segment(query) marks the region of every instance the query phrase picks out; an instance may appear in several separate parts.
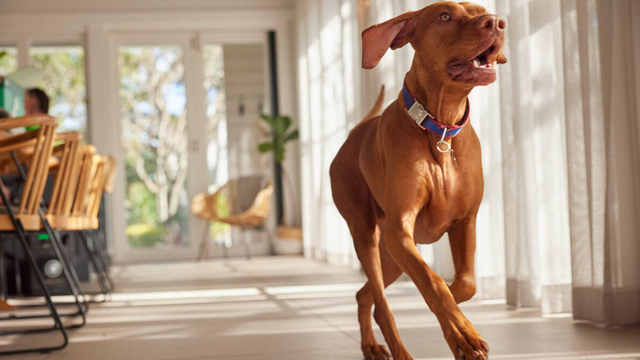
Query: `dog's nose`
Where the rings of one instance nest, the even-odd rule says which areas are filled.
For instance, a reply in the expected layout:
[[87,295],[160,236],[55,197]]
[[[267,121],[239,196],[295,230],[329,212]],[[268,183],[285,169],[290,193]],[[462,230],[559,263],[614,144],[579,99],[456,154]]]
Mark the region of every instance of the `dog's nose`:
[[501,18],[496,15],[482,15],[476,19],[475,23],[477,27],[486,31],[494,32],[499,34],[504,32],[505,27],[506,29],[506,24],[505,20]]

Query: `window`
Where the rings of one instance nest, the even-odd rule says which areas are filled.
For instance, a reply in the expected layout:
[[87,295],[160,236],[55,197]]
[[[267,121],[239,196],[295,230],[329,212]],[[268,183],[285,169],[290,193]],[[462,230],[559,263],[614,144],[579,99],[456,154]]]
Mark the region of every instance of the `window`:
[[0,47],[0,76],[5,76],[9,75],[18,70],[18,66],[17,49],[14,47]]
[[178,46],[122,46],[119,50],[120,91],[122,135],[125,151],[125,166],[127,179],[126,210],[128,243],[133,248],[160,248],[183,247],[189,245],[188,228],[189,209],[186,188],[188,157],[186,125],[186,91],[184,81],[184,61],[182,49]]
[[33,65],[43,71],[44,75],[37,86],[43,89],[50,98],[49,114],[59,119],[58,131],[78,131],[86,137],[87,133],[86,128],[87,117],[86,112],[86,97],[84,52],[82,46],[36,46],[29,49]]
[[[19,88],[14,88],[13,86],[9,86],[10,89],[4,89],[0,94],[0,107],[9,112],[13,116],[21,115],[23,106],[22,105],[22,94],[15,94],[15,91],[20,91]],[[0,47],[0,82],[2,77],[14,73],[18,68],[17,49],[14,47]]]
[[209,191],[212,192],[226,183],[228,179],[227,158],[227,137],[226,104],[224,77],[224,64],[223,47],[220,45],[206,45],[203,50],[204,74],[204,87],[206,99],[206,103],[207,127],[206,131],[207,137],[207,164],[209,176]]

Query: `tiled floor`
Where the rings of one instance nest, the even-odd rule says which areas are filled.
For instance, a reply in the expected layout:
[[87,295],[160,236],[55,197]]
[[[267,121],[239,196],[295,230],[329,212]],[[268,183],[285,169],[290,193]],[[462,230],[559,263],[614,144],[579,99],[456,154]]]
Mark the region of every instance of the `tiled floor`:
[[[298,258],[266,258],[243,261],[144,265],[115,268],[118,291],[112,302],[92,307],[86,327],[70,331],[70,345],[65,349],[54,353],[6,357],[11,359],[64,360],[192,360],[213,359],[248,360],[361,359],[354,293],[363,284],[363,276],[357,271],[333,267]],[[491,346],[491,359],[640,359],[640,328],[606,330],[573,321],[570,317],[542,318],[537,311],[514,311],[500,302],[471,301],[463,305],[463,310]],[[410,281],[393,284],[388,290],[390,305],[394,311],[401,336],[415,359],[452,359],[436,320]],[[0,346],[4,349],[18,345],[53,343],[58,339],[51,335],[33,335],[26,337],[0,337]]]

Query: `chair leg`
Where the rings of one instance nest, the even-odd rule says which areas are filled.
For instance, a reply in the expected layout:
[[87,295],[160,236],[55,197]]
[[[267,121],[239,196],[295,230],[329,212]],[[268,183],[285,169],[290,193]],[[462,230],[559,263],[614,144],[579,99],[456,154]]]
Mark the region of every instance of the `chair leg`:
[[[75,303],[78,308],[78,312],[73,314],[66,314],[63,316],[75,316],[79,315],[83,318],[81,324],[72,325],[67,327],[68,329],[81,327],[86,324],[86,312],[88,311],[89,307],[86,294],[85,294],[74,266],[72,263],[70,258],[58,233],[52,229],[41,208],[40,207],[39,213],[55,255],[57,259],[62,265],[63,274],[68,287],[74,297]],[[83,300],[82,305],[80,302],[79,297],[82,296]]]
[[266,237],[267,242],[269,247],[270,254],[271,256],[275,256],[276,254],[275,246],[270,232],[264,224],[263,226],[263,231]]
[[[35,274],[37,283],[45,297],[45,300],[55,324],[53,328],[47,329],[42,329],[42,331],[50,331],[57,330],[61,332],[63,339],[63,343],[57,346],[28,349],[13,350],[0,352],[0,355],[10,355],[34,352],[46,353],[52,351],[61,349],[67,346],[68,342],[68,336],[64,326],[52,300],[41,273],[40,272],[34,255],[30,248],[26,238],[26,233],[20,220],[15,218],[10,206],[7,198],[3,191],[0,191],[0,197],[3,201],[11,221],[17,234],[21,244],[25,252],[27,260]],[[0,185],[2,184],[0,179]]]
[[228,257],[228,248],[226,242],[222,244],[222,248],[223,256],[224,259],[228,259],[229,255]]
[[[110,293],[112,293],[115,288],[115,285],[110,275],[109,268],[107,264],[106,259],[102,254],[101,246],[103,246],[99,243],[100,239],[100,231],[96,229],[92,230],[93,235],[92,238],[94,241],[94,249],[99,250],[96,257],[100,264],[103,274],[103,276],[109,285]],[[95,242],[97,239],[98,243]]]
[[[48,231],[49,240],[54,251],[54,256],[60,263],[62,267],[62,271],[67,287],[74,299],[74,303],[56,303],[56,305],[68,305],[75,304],[77,311],[72,313],[59,314],[60,317],[72,317],[81,316],[81,323],[66,326],[66,329],[71,329],[83,327],[86,323],[86,313],[89,308],[86,296],[80,285],[75,269],[69,266],[70,260],[65,257],[66,252],[62,250],[61,240],[54,235],[51,231]],[[12,315],[0,318],[0,321],[15,320],[34,319],[47,318],[51,316],[47,315],[33,315],[21,316]],[[35,308],[48,305],[44,304],[38,304],[36,305],[27,305],[19,306],[19,308]],[[82,302],[79,300],[82,295]],[[31,332],[40,332],[38,330]]]
[[5,263],[5,256],[4,249],[1,243],[0,244],[0,275],[1,273],[2,277],[0,280],[0,301],[6,301],[8,296],[7,285],[7,281]]
[[84,246],[90,261],[95,271],[98,278],[98,282],[102,292],[102,294],[106,296],[112,293],[112,288],[111,290],[110,284],[107,280],[105,276],[101,265],[89,245],[88,239],[84,231],[80,229],[79,233],[80,233],[81,242]]
[[241,236],[245,251],[245,256],[247,260],[251,260],[250,247],[246,237],[245,230],[244,226],[242,227],[241,228],[241,233],[240,231]]
[[207,260],[209,257],[209,243],[210,227],[210,223],[207,221],[205,224],[198,252],[197,261],[198,261],[202,260],[206,255]]
[[[24,293],[22,287],[22,280],[21,261],[17,261],[17,260],[13,262],[14,264],[14,273],[16,277],[16,292],[18,296],[24,296]],[[18,250],[18,245],[16,245],[16,242],[11,242],[12,250],[14,254],[16,254]]]
[[[80,315],[82,319],[81,323],[69,326],[66,327],[69,329],[83,327],[86,323],[86,311],[88,311],[89,306],[87,302],[87,298],[80,284],[80,282],[74,267],[70,265],[69,258],[65,256],[66,251],[60,238],[54,234],[45,217],[45,227],[48,231],[49,240],[51,244],[57,259],[62,265],[62,271],[68,288],[72,294],[76,305],[78,309],[77,313],[70,314],[66,314],[63,316],[76,316]],[[82,305],[79,299],[81,295],[83,299]]]
[[[86,318],[85,314],[89,307],[86,296],[84,292],[74,267],[67,253],[59,234],[52,229],[44,213],[45,203],[41,198],[38,210],[38,214],[48,236],[56,258],[61,264],[65,281],[69,290],[74,297],[76,306],[78,307],[78,312],[71,314],[65,314],[60,316],[75,316],[79,315],[83,318],[81,324],[72,325],[66,328],[75,328],[84,326],[86,323]],[[11,154],[14,163],[23,181],[26,181],[26,173],[16,154],[12,150]],[[18,317],[23,319],[30,318],[37,318],[41,316],[33,316],[29,317]],[[83,297],[83,305],[80,304],[79,296]]]

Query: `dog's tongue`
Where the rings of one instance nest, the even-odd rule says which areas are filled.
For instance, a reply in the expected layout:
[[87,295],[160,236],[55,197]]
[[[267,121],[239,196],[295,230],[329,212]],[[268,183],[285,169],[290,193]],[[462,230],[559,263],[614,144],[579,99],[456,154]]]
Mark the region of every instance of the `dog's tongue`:
[[448,66],[448,71],[452,76],[456,77],[461,76],[458,80],[463,80],[472,78],[474,75],[474,71],[475,69],[471,61],[468,61],[460,63],[455,63]]
[[454,81],[479,83],[484,83],[489,84],[495,80],[495,70],[492,65],[479,65],[477,58],[472,61],[460,62],[449,65],[448,70]]

